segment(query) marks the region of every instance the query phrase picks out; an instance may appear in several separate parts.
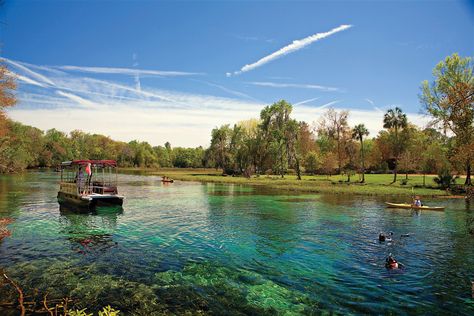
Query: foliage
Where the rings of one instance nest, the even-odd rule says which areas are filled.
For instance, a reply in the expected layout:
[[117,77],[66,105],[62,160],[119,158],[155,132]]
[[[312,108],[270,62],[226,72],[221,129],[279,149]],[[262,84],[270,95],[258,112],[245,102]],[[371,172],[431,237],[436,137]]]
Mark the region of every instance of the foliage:
[[313,151],[310,151],[306,156],[304,162],[304,166],[306,171],[312,174],[314,174],[319,166],[319,160],[320,160],[317,152]]
[[32,167],[55,167],[63,161],[75,159],[115,159],[121,167],[174,167],[193,168],[204,167],[204,159],[205,151],[202,147],[192,148],[185,148],[179,147],[172,149],[170,145],[166,147],[161,146],[153,147],[146,142],[132,141],[128,143],[113,140],[106,136],[95,134],[90,134],[77,130],[72,131],[69,135],[55,129],[50,129],[45,133],[36,128],[6,119],[6,134],[0,138],[0,172],[13,172]]
[[0,58],[0,138],[4,137],[6,130],[6,117],[4,112],[5,108],[14,106],[17,100],[14,92],[16,88],[16,81],[12,73],[8,69],[4,61]]
[[451,186],[455,185],[457,177],[453,176],[449,170],[445,168],[440,171],[437,177],[434,178],[433,181],[438,184],[441,189],[447,189],[451,188]]
[[365,166],[364,147],[364,139],[363,141],[364,136],[368,136],[369,135],[369,131],[367,129],[364,124],[358,124],[353,128],[352,133],[352,138],[358,140],[360,143],[360,157],[362,176],[361,183],[365,183]]
[[94,315],[92,313],[88,313],[86,312],[86,308],[79,310],[74,310],[68,311],[68,316],[90,316]]
[[98,312],[98,315],[101,316],[116,316],[121,312],[119,311],[114,309],[109,305],[107,305],[107,306],[103,308],[103,310]]
[[408,140],[409,142],[410,136],[407,127],[408,127],[408,123],[406,115],[400,108],[396,107],[394,109],[390,109],[384,114],[383,123],[383,127],[388,130],[388,144],[391,157],[390,158],[393,162],[393,171],[394,177],[392,183],[396,182],[397,178],[398,162],[402,154],[406,151]]
[[289,158],[292,154],[292,148],[290,148],[290,143],[292,143],[295,132],[294,125],[290,117],[292,106],[284,100],[282,100],[262,109],[260,115],[261,123],[259,126],[264,136],[263,138],[269,145],[269,150],[273,163],[273,170],[275,174],[279,174],[283,177],[288,167],[288,162]]
[[210,158],[214,163],[215,167],[218,168],[227,169],[231,163],[229,150],[232,130],[228,124],[222,126],[218,128],[214,128],[211,133],[211,144],[209,149],[210,153]]
[[321,136],[326,137],[334,143],[335,143],[335,151],[337,158],[338,167],[338,171],[341,172],[343,167],[345,158],[348,157],[345,154],[345,146],[347,141],[351,138],[350,134],[350,130],[348,125],[348,121],[349,111],[342,111],[338,112],[331,108],[330,108],[319,121],[318,131],[318,135]]
[[474,65],[471,57],[462,58],[457,54],[453,54],[442,61],[434,68],[433,73],[435,80],[431,85],[427,80],[422,83],[420,100],[433,119],[433,124],[441,128],[445,131],[450,130],[454,135],[454,154],[452,157],[455,162],[463,164],[467,175],[465,184],[468,185],[472,184],[470,176],[474,155]]

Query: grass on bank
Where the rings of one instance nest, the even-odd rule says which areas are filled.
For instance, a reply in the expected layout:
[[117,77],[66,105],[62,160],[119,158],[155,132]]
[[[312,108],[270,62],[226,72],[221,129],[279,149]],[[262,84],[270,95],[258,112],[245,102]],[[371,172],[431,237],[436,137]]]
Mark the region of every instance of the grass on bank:
[[447,191],[438,189],[433,180],[434,175],[426,175],[426,187],[423,187],[423,176],[415,174],[409,175],[407,184],[403,185],[400,180],[405,179],[405,174],[400,174],[396,183],[391,184],[393,178],[393,174],[365,174],[366,183],[360,184],[358,175],[353,176],[350,183],[346,182],[347,176],[336,175],[332,176],[316,175],[312,176],[308,175],[303,176],[301,181],[297,180],[295,175],[286,175],[283,179],[279,176],[275,175],[270,175],[252,176],[251,178],[226,176],[222,176],[222,171],[213,169],[183,169],[171,168],[151,169],[121,168],[120,170],[124,172],[134,172],[151,175],[165,175],[176,180],[249,185],[260,185],[274,189],[292,191],[319,193],[344,194],[379,195],[401,195],[410,196],[414,193],[418,195],[427,196],[433,196],[448,195]]

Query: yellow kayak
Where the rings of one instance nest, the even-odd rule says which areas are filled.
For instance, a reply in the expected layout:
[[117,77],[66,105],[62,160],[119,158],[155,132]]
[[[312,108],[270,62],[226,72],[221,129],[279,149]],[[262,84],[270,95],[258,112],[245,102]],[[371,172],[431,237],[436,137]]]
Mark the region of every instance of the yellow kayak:
[[411,204],[403,203],[395,203],[385,202],[388,208],[397,208],[412,209],[431,210],[437,210],[441,211],[445,209],[445,207],[435,206],[429,207],[431,206],[416,206]]

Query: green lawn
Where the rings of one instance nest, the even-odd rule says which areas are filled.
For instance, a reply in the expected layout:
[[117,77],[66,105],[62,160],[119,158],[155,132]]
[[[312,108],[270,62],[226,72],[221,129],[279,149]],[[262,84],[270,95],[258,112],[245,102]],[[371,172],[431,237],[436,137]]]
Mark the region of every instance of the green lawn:
[[[380,195],[396,195],[411,196],[414,191],[417,195],[428,196],[448,195],[446,191],[437,189],[432,175],[426,176],[426,187],[422,187],[423,181],[423,175],[409,175],[407,184],[403,185],[398,181],[392,185],[393,174],[366,174],[366,184],[358,184],[358,175],[351,177],[351,183],[344,182],[348,179],[344,176],[331,176],[329,177],[320,175],[312,176],[303,176],[302,180],[298,181],[294,175],[287,175],[283,180],[280,176],[270,175],[272,176],[263,175],[258,177],[254,176],[249,179],[242,177],[222,176],[220,170],[210,169],[131,169],[120,169],[125,172],[135,172],[153,175],[165,175],[177,180],[219,183],[229,183],[247,185],[260,185],[276,189],[292,191],[320,193],[345,194]],[[398,180],[405,179],[405,174],[398,175]]]

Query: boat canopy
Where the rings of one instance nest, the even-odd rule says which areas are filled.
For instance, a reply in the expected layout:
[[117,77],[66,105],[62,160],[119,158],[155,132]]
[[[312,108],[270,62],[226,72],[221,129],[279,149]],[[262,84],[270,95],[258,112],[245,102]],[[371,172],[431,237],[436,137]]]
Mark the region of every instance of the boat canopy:
[[62,168],[63,167],[76,166],[85,166],[90,163],[92,167],[117,167],[117,164],[115,160],[73,160],[71,161],[66,161],[61,163]]

